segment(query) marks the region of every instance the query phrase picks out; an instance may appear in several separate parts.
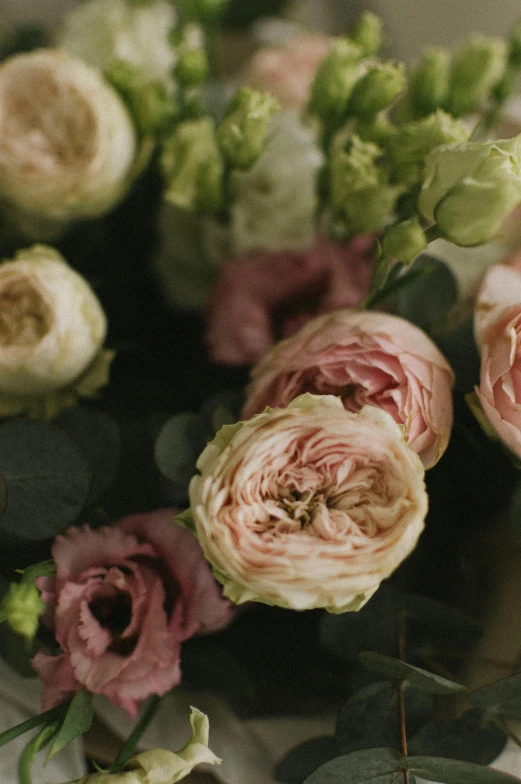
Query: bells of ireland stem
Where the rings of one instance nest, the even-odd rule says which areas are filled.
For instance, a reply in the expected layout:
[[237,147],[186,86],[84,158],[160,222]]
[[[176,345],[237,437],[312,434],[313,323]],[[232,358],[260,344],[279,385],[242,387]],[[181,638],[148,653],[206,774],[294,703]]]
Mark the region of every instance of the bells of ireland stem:
[[449,144],[467,141],[470,133],[463,121],[455,119],[445,112],[440,110],[420,120],[408,123],[401,126],[389,141],[387,152],[392,180],[396,182],[410,183],[417,182],[422,178],[426,155],[435,147],[445,144]]
[[38,590],[32,581],[28,582],[23,581],[19,583],[11,583],[5,595],[0,609],[0,613],[14,631],[30,641],[34,638],[38,627],[40,617],[45,610],[45,605],[41,598]]
[[448,97],[445,108],[456,117],[473,112],[487,101],[494,86],[501,81],[506,71],[508,60],[507,43],[500,39],[476,36],[456,53],[454,58],[450,77]]
[[173,133],[164,143],[161,158],[161,166],[165,182],[164,198],[183,211],[210,213],[217,212],[223,204],[223,182],[224,164],[217,143],[213,121],[207,117],[179,124]]
[[330,189],[332,214],[334,219],[349,236],[377,231],[388,221],[400,189],[389,184],[382,168],[375,163],[382,153],[381,149],[375,144],[363,141],[355,134],[350,140],[347,147],[338,146],[333,151],[331,158]]
[[364,118],[372,117],[390,105],[405,89],[407,82],[404,63],[389,63],[379,63],[369,68],[365,74],[357,81],[352,90],[348,105],[348,113],[357,117]]
[[417,219],[412,219],[406,220],[389,227],[385,230],[382,244],[384,254],[387,258],[401,262],[406,265],[410,264],[427,246],[427,238]]
[[383,26],[382,20],[375,14],[369,11],[365,11],[360,17],[350,37],[353,42],[360,47],[364,56],[372,56],[376,54],[382,46],[383,40],[382,30]]
[[521,135],[507,141],[473,142],[435,147],[427,156],[424,182],[418,201],[418,209],[426,219],[436,225],[440,235],[457,245],[472,246],[481,244],[492,238],[498,231],[505,217],[521,200]]
[[420,60],[410,78],[408,98],[409,110],[412,116],[418,118],[430,114],[443,105],[448,93],[451,58],[450,54],[447,50],[437,47],[427,47],[424,51]]
[[347,107],[351,92],[360,75],[359,64],[364,55],[362,49],[348,38],[338,38],[333,41],[329,53],[318,68],[312,85],[308,111],[318,116],[327,132],[331,133],[338,129],[345,119],[347,112]]
[[267,140],[269,123],[272,117],[280,107],[278,101],[268,93],[263,93],[245,86],[239,90],[229,103],[224,119],[217,128],[217,139],[219,147],[224,158],[229,166],[241,170],[248,170],[256,163],[263,151]]

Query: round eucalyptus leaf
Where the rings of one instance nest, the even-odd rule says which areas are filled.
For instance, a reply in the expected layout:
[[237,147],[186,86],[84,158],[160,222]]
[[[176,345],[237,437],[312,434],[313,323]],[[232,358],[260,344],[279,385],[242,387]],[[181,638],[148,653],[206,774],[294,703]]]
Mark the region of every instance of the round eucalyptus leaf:
[[278,764],[275,770],[275,777],[285,784],[301,784],[315,771],[322,765],[338,756],[340,752],[334,736],[323,736],[306,741],[290,751]]
[[190,412],[184,412],[169,419],[163,427],[156,441],[155,448],[155,461],[162,474],[176,484],[186,486],[196,471],[196,462],[208,439],[211,435],[201,417],[197,414]]
[[472,703],[478,707],[486,709],[488,713],[493,712],[507,719],[517,720],[521,720],[521,672],[509,677],[504,678],[475,690],[470,693],[469,697]]
[[74,521],[86,502],[90,489],[90,472],[88,464],[81,451],[66,434],[54,426],[41,422],[14,420],[0,425],[0,471],[7,488],[7,507],[0,521],[0,529],[21,538],[32,540],[39,540],[53,537]]
[[[373,748],[373,749],[358,751],[338,757],[326,763],[319,768],[305,780],[304,784],[394,784],[402,769],[400,754],[392,748]],[[409,784],[414,784],[414,779],[409,775]]]
[[420,731],[409,738],[409,753],[416,755],[440,756],[481,765],[488,765],[499,756],[506,743],[506,735],[500,728],[485,719],[482,711],[477,709],[471,709],[458,719],[433,721],[423,726]]
[[410,771],[417,776],[433,782],[439,782],[443,784],[512,784],[520,782],[518,778],[487,767],[480,766],[472,763],[459,761],[446,758],[425,756],[410,756],[402,758],[401,763]]
[[406,680],[410,687],[431,694],[448,694],[466,691],[466,687],[423,669],[372,651],[366,651],[359,655],[360,662],[368,669],[394,680]]
[[418,276],[409,285],[402,288],[397,295],[397,301],[396,310],[398,315],[426,330],[444,317],[453,306],[457,303],[459,294],[456,278],[448,266],[443,262],[433,257],[423,254],[413,264],[411,269],[431,268],[428,274]]

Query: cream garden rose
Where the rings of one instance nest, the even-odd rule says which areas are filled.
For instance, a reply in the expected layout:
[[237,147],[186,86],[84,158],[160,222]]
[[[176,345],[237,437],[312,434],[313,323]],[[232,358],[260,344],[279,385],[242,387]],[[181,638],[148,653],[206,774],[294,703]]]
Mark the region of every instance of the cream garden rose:
[[8,204],[11,219],[25,236],[35,239],[44,239],[58,232],[72,219],[98,216],[109,210],[125,193],[130,183],[136,152],[136,137],[130,116],[118,95],[103,79],[98,71],[62,51],[50,49],[12,56],[0,65],[0,198]]
[[400,428],[387,412],[368,406],[358,414],[346,411],[338,397],[305,395],[296,398],[284,409],[269,409],[248,421],[223,428],[201,454],[197,466],[200,473],[190,483],[190,499],[196,534],[218,580],[224,585],[224,594],[238,604],[253,600],[297,610],[325,608],[333,612],[360,610],[381,584],[413,550],[424,525],[427,506],[423,467],[417,455],[406,445]]
[[93,392],[84,375],[100,355],[107,327],[105,314],[96,296],[85,279],[70,267],[58,252],[47,246],[35,246],[18,252],[14,260],[0,263],[0,415],[23,412],[33,407],[38,399],[81,382]]

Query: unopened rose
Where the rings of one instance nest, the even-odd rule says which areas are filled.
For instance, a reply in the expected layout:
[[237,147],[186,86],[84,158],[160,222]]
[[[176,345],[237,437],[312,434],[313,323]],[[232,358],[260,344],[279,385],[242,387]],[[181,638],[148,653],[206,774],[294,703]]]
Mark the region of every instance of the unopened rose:
[[477,391],[481,405],[489,421],[501,439],[517,456],[521,457],[521,392],[518,381],[521,370],[521,265],[518,258],[513,265],[497,264],[489,270],[483,282],[476,301],[475,312],[475,330],[476,340],[481,353],[480,385]]
[[222,598],[194,535],[174,525],[174,510],[168,509],[123,519],[113,526],[92,530],[87,527],[72,528],[55,540],[52,553],[57,569],[56,577],[39,578],[37,582],[47,609],[44,619],[53,631],[61,651],[56,657],[39,652],[33,660],[33,665],[44,685],[42,700],[44,710],[63,702],[80,689],[103,695],[135,717],[140,702],[152,694],[163,694],[180,682],[180,645],[195,634],[216,630],[229,621],[229,604]]
[[374,237],[366,235],[357,237],[349,244],[341,245],[319,237],[309,249],[300,252],[256,253],[237,260],[231,260],[221,265],[218,281],[210,298],[206,340],[212,359],[223,364],[251,364],[259,361],[279,337],[286,337],[293,334],[315,314],[358,305],[368,293],[374,257]]
[[297,113],[303,110],[309,98],[310,89],[318,66],[326,56],[331,44],[331,39],[327,36],[317,33],[300,33],[292,36],[280,45],[263,47],[256,52],[249,63],[245,75],[245,82],[256,89],[268,91],[276,97],[283,108]]
[[191,708],[190,722],[192,727],[192,736],[184,748],[175,753],[159,748],[147,750],[130,759],[123,772],[116,774],[98,773],[87,776],[81,779],[79,784],[174,784],[187,776],[197,764],[220,764],[221,760],[212,753],[208,746],[209,738],[209,724],[207,716],[195,708]]
[[249,417],[267,407],[282,407],[304,392],[338,395],[346,409],[355,412],[367,405],[376,406],[388,412],[396,422],[404,427],[405,438],[411,448],[418,453],[425,467],[430,468],[441,457],[449,441],[453,417],[451,390],[454,378],[452,369],[431,340],[418,328],[401,318],[383,313],[340,310],[317,318],[302,328],[298,333],[277,345],[254,370],[243,415]]
[[405,443],[400,428],[386,411],[369,406],[356,414],[345,410],[337,397],[301,395],[283,409],[268,410],[246,422],[223,428],[201,454],[197,466],[200,473],[190,484],[191,507],[198,538],[218,580],[224,585],[224,594],[237,603],[253,600],[297,610],[325,608],[335,613],[359,609],[414,548],[422,530],[427,509],[423,466],[415,453]]
[[130,116],[118,95],[95,69],[61,51],[50,49],[12,56],[0,65],[0,197],[6,201],[10,209],[10,219],[17,222],[19,231],[37,239],[61,228],[73,219],[96,216],[108,211],[124,194],[130,183],[130,172],[136,154],[136,139]]
[[100,303],[87,281],[69,266],[58,252],[47,246],[34,246],[18,252],[14,260],[0,263],[0,415],[22,412],[33,404],[36,398],[56,392],[83,380],[83,375],[90,367],[100,353],[106,334],[106,318]]

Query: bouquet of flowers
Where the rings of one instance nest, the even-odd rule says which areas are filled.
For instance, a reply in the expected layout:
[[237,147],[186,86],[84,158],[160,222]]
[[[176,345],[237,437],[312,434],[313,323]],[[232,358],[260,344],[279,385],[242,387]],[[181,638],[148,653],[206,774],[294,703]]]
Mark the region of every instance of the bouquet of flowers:
[[521,260],[516,252],[521,194],[521,137],[503,131],[521,66],[521,25],[504,40],[475,35],[453,52],[431,46],[413,67],[385,58],[383,22],[368,11],[346,35],[333,38],[274,20],[255,25],[256,49],[234,73],[222,74],[223,24],[234,8],[225,0],[86,0],[66,17],[53,42],[5,26],[0,43],[0,420],[1,651],[9,665],[42,683],[42,713],[0,733],[0,746],[29,734],[18,765],[19,784],[31,784],[31,764],[45,748],[48,761],[87,731],[110,703],[137,723],[111,764],[94,759],[81,784],[172,784],[190,775],[195,765],[221,763],[209,746],[209,718],[192,707],[190,740],[181,750],[139,747],[165,696],[180,685],[217,692],[243,717],[338,712],[336,733],[307,741],[280,759],[271,779],[292,784],[412,784],[421,778],[450,784],[501,784],[521,780],[491,767],[507,743],[521,745],[512,721],[521,720],[520,660],[501,663],[504,678],[477,686],[468,675],[479,645],[491,529],[515,547],[519,539],[521,432]]

